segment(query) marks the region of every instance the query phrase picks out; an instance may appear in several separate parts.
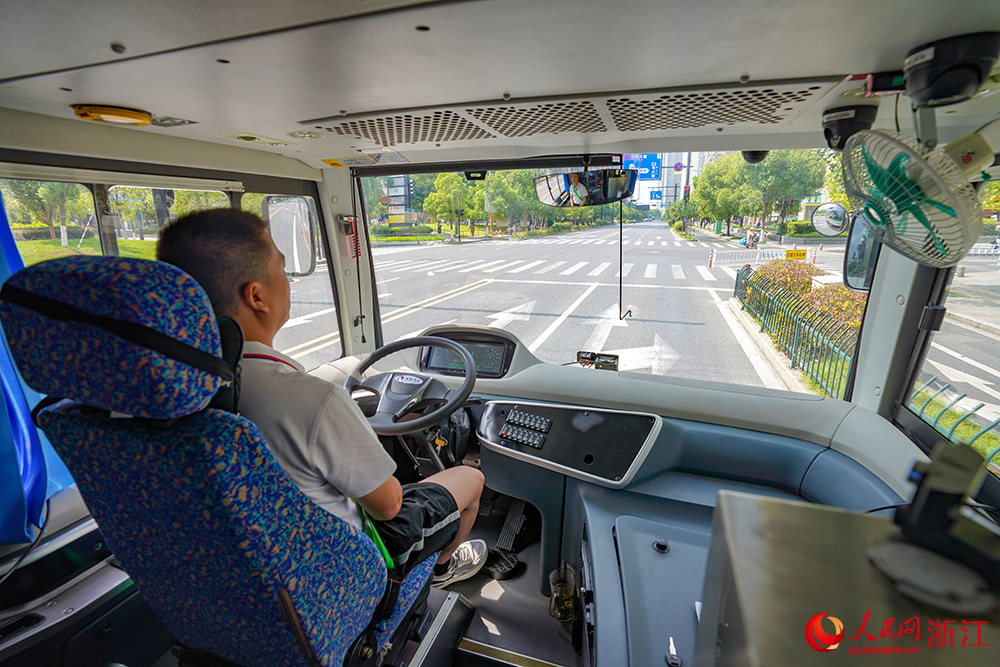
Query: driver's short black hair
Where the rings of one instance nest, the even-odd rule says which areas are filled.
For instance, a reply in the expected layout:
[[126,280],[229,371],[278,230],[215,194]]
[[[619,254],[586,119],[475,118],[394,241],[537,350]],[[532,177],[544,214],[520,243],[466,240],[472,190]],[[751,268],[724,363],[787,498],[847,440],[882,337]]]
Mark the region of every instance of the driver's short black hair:
[[243,288],[248,282],[267,280],[269,264],[273,251],[267,239],[268,225],[257,215],[235,208],[203,210],[191,213],[169,223],[160,230],[156,256],[158,260],[177,266],[195,278],[207,293],[217,315],[235,317]]

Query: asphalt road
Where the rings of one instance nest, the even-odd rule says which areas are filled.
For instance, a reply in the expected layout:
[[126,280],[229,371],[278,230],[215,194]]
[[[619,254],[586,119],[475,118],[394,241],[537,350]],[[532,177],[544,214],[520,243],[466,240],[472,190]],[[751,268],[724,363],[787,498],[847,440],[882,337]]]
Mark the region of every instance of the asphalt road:
[[[378,248],[373,251],[385,342],[416,334],[433,325],[453,322],[501,327],[515,334],[542,360],[554,363],[574,362],[577,350],[598,350],[620,354],[620,370],[765,386],[765,380],[755,368],[763,363],[747,354],[733,330],[737,325],[723,302],[731,296],[736,273],[732,267],[707,269],[708,250],[738,247],[721,241],[683,242],[661,222],[626,225],[621,245],[617,227],[520,240]],[[277,347],[311,368],[339,355],[340,349],[324,266],[316,274],[294,282],[292,318],[276,339]],[[619,321],[619,266],[622,274],[622,306],[632,314]]]

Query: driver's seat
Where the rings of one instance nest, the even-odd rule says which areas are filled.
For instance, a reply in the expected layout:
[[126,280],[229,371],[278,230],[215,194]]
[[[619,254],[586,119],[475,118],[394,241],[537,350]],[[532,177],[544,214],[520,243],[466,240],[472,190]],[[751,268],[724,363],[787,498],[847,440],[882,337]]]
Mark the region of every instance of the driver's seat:
[[182,663],[226,664],[216,659],[244,665],[341,665],[359,637],[367,638],[366,657],[387,643],[420,593],[426,593],[433,558],[414,569],[401,585],[395,609],[379,625],[369,625],[387,582],[386,567],[371,539],[314,504],[293,485],[269,453],[255,425],[239,415],[206,407],[221,385],[218,375],[177,360],[179,353],[219,357],[219,334],[208,298],[199,285],[183,271],[161,262],[104,257],[71,257],[36,264],[13,275],[3,289],[0,318],[18,366],[29,386],[58,398],[36,413],[36,420],[67,465],[110,547],[152,608],[184,648]]

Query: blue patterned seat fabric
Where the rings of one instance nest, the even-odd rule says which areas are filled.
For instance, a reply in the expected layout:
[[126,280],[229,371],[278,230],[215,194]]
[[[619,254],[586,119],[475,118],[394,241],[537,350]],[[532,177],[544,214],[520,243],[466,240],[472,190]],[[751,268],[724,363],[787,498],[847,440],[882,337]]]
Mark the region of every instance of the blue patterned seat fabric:
[[[355,528],[315,505],[288,480],[253,424],[241,416],[204,407],[214,390],[201,372],[165,357],[150,361],[151,354],[89,325],[53,321],[33,314],[23,325],[11,326],[27,311],[4,303],[0,313],[6,331],[16,330],[10,344],[29,384],[68,398],[39,412],[39,424],[69,468],[108,543],[137,584],[149,604],[182,643],[245,665],[305,665],[305,658],[283,618],[276,591],[288,589],[312,647],[322,665],[340,665],[351,642],[366,628],[386,582],[385,566],[373,543]],[[189,277],[166,264],[107,258],[73,258],[37,264],[14,277],[23,288],[71,303],[90,312],[147,324],[204,350],[217,352],[218,336],[207,299]],[[377,636],[381,646],[391,635],[431,572],[432,558],[414,569],[403,583],[395,613]],[[106,410],[178,418],[173,424],[133,418],[112,418]],[[193,296],[197,307],[177,307],[171,300]],[[165,313],[166,326],[152,315]],[[68,299],[70,291],[90,296]],[[102,297],[98,288],[111,290]]]

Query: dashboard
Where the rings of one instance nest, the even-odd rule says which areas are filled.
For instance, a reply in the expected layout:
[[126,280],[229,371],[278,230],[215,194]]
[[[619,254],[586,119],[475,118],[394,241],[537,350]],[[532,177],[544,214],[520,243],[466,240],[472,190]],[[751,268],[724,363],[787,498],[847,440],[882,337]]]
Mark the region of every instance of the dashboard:
[[[505,377],[510,368],[516,346],[514,342],[502,337],[485,333],[471,332],[439,332],[432,335],[454,341],[467,349],[475,361],[477,377],[492,379]],[[461,376],[465,374],[465,366],[461,358],[449,349],[434,347],[425,347],[421,349],[420,370],[444,375]]]

